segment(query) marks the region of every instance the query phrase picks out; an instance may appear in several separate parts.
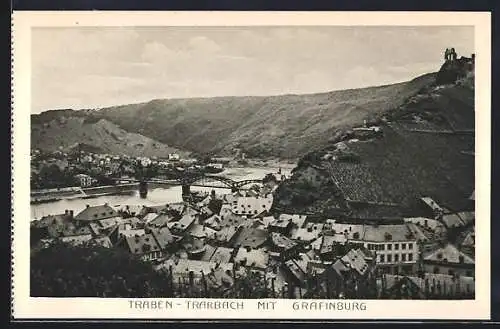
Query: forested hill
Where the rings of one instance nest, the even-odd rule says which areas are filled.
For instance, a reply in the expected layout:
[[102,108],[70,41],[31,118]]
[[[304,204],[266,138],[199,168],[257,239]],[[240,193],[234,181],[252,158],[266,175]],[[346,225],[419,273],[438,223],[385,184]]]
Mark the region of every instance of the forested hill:
[[[324,148],[337,135],[338,131],[360,123],[390,109],[400,106],[405,100],[433,82],[435,74],[428,74],[407,82],[376,87],[337,91],[316,94],[257,97],[227,97],[155,100],[145,103],[119,106],[91,111],[50,111],[32,117],[33,122],[43,122],[54,119],[60,115],[68,116],[72,113],[78,116],[92,117],[105,119],[130,133],[138,134],[172,147],[191,152],[231,155],[238,149],[242,150],[250,157],[261,157],[298,158],[311,150]],[[35,144],[44,145],[44,136],[35,134],[33,138],[42,140]]]

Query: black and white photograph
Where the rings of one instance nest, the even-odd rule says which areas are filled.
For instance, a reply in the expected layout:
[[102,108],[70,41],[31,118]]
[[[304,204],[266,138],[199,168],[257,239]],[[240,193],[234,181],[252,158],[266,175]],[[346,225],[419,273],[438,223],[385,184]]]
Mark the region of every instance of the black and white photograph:
[[29,233],[22,242],[29,253],[29,297],[129,299],[131,310],[157,306],[142,299],[159,300],[189,299],[188,308],[201,311],[213,308],[244,308],[237,300],[308,300],[294,304],[304,310],[362,310],[365,300],[475,300],[477,292],[476,269],[476,128],[477,124],[476,65],[484,55],[476,46],[474,25],[301,25],[83,26],[40,26],[31,28],[29,77],[30,95],[29,133],[30,203]]

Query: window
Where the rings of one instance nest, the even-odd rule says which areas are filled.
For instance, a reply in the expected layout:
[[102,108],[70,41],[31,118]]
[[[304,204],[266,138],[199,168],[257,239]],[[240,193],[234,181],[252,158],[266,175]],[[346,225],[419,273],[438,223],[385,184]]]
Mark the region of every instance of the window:
[[409,243],[408,246],[411,251],[413,248],[413,243]]
[[413,261],[413,254],[409,253],[411,254],[408,254],[408,261]]
[[380,250],[385,250],[385,245],[380,245]]
[[392,262],[392,255],[390,254],[388,255],[387,256],[387,261],[388,263]]
[[454,275],[454,271],[450,269],[449,271],[448,269],[448,274],[452,276]]
[[391,244],[387,244],[387,250],[392,250],[392,245]]
[[395,243],[397,244],[394,244],[394,250],[399,250],[399,244]]
[[385,259],[385,256],[384,255],[380,255],[380,263],[384,263]]
[[401,256],[403,262],[407,261],[406,260],[406,254],[403,253]]
[[406,250],[406,243],[402,243],[401,248],[402,246],[402,250]]
[[399,256],[400,255],[396,254],[394,256],[394,261],[397,262],[399,261]]
[[438,267],[434,267],[433,272],[435,274],[439,274],[439,268]]
[[470,271],[466,271],[466,276],[470,277],[474,276],[472,274],[472,271],[468,270]]

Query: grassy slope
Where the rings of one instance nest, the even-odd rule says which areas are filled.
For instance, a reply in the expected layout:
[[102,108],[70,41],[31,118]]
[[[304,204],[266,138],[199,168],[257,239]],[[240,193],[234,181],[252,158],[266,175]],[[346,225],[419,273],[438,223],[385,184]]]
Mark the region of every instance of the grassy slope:
[[209,151],[223,153],[231,153],[238,147],[246,151],[249,156],[278,156],[284,158],[295,158],[311,150],[325,146],[338,130],[362,122],[365,118],[398,106],[407,98],[434,80],[432,75],[425,75],[409,82],[385,86],[306,95],[288,95],[264,97],[229,97],[159,100],[155,100],[147,103],[119,106],[101,110],[98,114],[131,132],[136,132],[181,149],[199,152]]
[[[31,135],[32,147],[50,151],[56,151],[61,145],[65,150],[79,143],[83,142],[101,151],[113,154],[125,154],[135,156],[165,156],[177,150],[161,143],[141,135],[127,132],[109,121],[102,119],[99,120],[79,115],[75,116],[65,115],[61,116],[61,111],[52,118],[46,118],[42,124],[40,119],[32,121]],[[66,114],[73,114],[69,112]]]
[[[343,195],[355,200],[395,203],[403,203],[411,208],[416,197],[428,195],[451,208],[460,208],[474,189],[474,157],[462,154],[462,151],[474,151],[474,134],[443,134],[415,132],[407,129],[407,119],[416,116],[424,118],[423,122],[409,125],[411,129],[429,129],[447,131],[454,129],[460,131],[474,130],[474,90],[466,85],[458,84],[438,87],[430,86],[407,100],[404,104],[382,115],[392,123],[382,124],[383,136],[374,140],[349,144],[349,151],[359,155],[360,164],[350,164],[321,160],[317,157],[310,157],[315,165],[327,167],[327,162],[331,165],[333,175],[340,183]],[[322,208],[322,205],[337,204],[339,197],[328,194],[317,195],[309,189],[304,173],[310,169],[311,163],[308,159],[295,169],[293,178],[278,188],[275,199],[276,206],[287,207],[294,205],[293,199],[299,197],[308,201],[305,210]],[[322,179],[317,189],[326,189],[335,184],[329,179]],[[325,152],[311,152],[320,155]]]

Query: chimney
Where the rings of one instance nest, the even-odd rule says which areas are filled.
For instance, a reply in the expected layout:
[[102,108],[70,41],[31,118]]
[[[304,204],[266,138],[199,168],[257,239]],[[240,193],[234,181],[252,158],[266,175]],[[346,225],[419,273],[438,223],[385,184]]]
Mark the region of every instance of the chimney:
[[88,204],[87,203],[86,208],[89,208],[91,206]]
[[69,213],[70,218],[73,219],[74,215],[74,211],[72,210],[70,210]]

